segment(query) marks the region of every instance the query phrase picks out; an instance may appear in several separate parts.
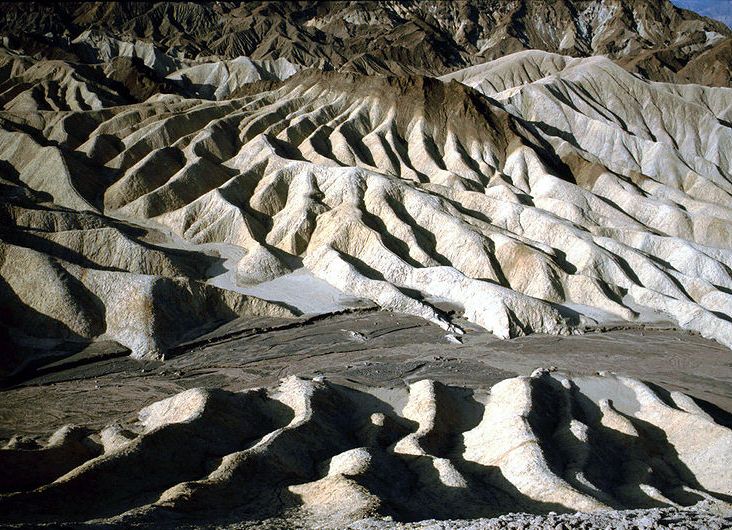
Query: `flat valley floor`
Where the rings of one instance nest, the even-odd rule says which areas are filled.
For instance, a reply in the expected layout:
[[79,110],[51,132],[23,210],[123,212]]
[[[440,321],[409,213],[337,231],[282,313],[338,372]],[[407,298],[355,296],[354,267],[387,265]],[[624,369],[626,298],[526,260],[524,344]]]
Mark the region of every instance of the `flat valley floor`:
[[[551,368],[574,377],[605,371],[631,376],[670,391],[678,390],[693,397],[720,425],[732,426],[732,359],[725,347],[692,333],[662,324],[634,327],[609,325],[580,335],[564,336],[535,335],[502,341],[487,333],[471,328],[461,338],[462,344],[450,342],[441,328],[410,315],[366,310],[328,316],[293,320],[249,318],[231,322],[189,344],[177,348],[164,362],[138,361],[127,357],[124,351],[108,343],[100,343],[54,365],[47,365],[1,392],[0,439],[5,440],[16,434],[45,437],[65,424],[78,424],[99,430],[112,421],[133,422],[140,408],[190,388],[221,388],[232,391],[276,385],[279,380],[290,375],[320,379],[355,388],[405,388],[409,383],[432,378],[445,384],[471,388],[478,397],[499,381],[519,375],[528,375],[538,367]],[[467,328],[471,324],[457,320]]]

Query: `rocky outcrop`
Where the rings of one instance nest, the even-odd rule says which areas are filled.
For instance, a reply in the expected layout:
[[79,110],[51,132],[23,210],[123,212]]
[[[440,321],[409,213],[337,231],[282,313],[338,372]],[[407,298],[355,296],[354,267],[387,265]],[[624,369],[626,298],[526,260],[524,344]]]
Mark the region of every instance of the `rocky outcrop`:
[[487,396],[477,397],[466,389],[423,380],[402,389],[376,395],[330,383],[288,378],[276,388],[231,392],[215,389],[191,389],[143,408],[135,425],[112,424],[98,433],[67,426],[42,446],[19,448],[13,444],[0,451],[0,461],[6,470],[0,500],[2,522],[82,521],[112,516],[128,525],[141,518],[163,523],[171,518],[207,516],[209,522],[282,516],[339,526],[366,516],[390,515],[400,521],[493,516],[507,511],[566,512],[687,505],[730,496],[732,484],[727,458],[732,448],[732,431],[717,424],[688,397],[675,392],[665,397],[638,381],[608,374],[567,379],[540,370],[530,377],[511,378],[494,385]]
[[[727,25],[681,9],[666,0],[514,0],[508,1],[482,0],[478,2],[424,2],[258,3],[220,3],[54,4],[10,5],[0,19],[0,31],[29,55],[37,53],[48,58],[72,57],[86,63],[105,63],[119,56],[140,58],[146,66],[165,76],[180,68],[188,60],[215,55],[225,60],[245,56],[255,60],[285,60],[301,66],[347,70],[365,74],[438,75],[530,48],[579,57],[604,54],[651,79],[687,81],[701,78],[709,57],[698,63],[694,60],[732,35]],[[729,72],[722,67],[715,72],[714,83],[729,87]]]
[[[63,339],[108,336],[131,348],[136,356],[161,355],[181,334],[243,312],[289,314],[290,310],[245,297],[243,287],[274,280],[303,267],[345,294],[371,300],[383,308],[422,316],[453,332],[461,332],[430,300],[450,301],[469,320],[503,339],[538,332],[566,335],[604,319],[633,321],[651,314],[732,346],[732,278],[730,89],[651,81],[627,72],[655,62],[672,28],[678,66],[655,77],[696,79],[694,60],[723,85],[727,29],[662,2],[552,2],[540,20],[573,20],[563,37],[538,22],[540,3],[513,2],[476,11],[469,5],[439,4],[427,15],[425,3],[312,5],[295,14],[290,5],[96,4],[85,9],[71,4],[6,10],[4,22],[28,30],[22,39],[4,39],[0,144],[8,224],[3,228],[3,276],[14,329],[30,328]],[[438,79],[411,73],[443,71],[524,46],[564,52],[522,51],[452,72]],[[406,52],[402,40],[425,32],[431,36]],[[184,313],[163,317],[166,296]],[[245,37],[230,40],[227,33],[250,21]],[[33,57],[14,46],[27,46],[35,36],[40,40]],[[45,286],[26,270],[29,262],[44,272]],[[302,69],[313,64],[344,70]],[[221,59],[244,51],[252,57]]]

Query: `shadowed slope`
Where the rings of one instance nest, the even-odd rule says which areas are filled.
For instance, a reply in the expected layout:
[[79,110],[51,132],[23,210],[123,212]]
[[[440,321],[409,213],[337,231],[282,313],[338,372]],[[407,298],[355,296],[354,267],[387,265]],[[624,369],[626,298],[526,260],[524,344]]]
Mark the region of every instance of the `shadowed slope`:
[[[166,2],[126,4],[78,3],[11,5],[0,18],[0,31],[28,55],[70,59],[90,63],[107,62],[117,56],[140,57],[148,67],[165,76],[190,61],[215,56],[228,60],[243,56],[266,61],[284,60],[301,66],[346,70],[365,74],[438,75],[523,50],[536,49],[580,57],[605,54],[631,70],[657,80],[683,82],[704,76],[709,57],[698,63],[694,60],[717,48],[732,33],[724,24],[676,7],[668,1],[646,0],[483,0],[467,2],[301,2],[297,4],[266,2],[203,4]],[[729,71],[722,66],[715,73],[714,82],[729,86]]]
[[[489,395],[477,401],[470,391],[424,380],[380,396],[327,383],[288,378],[276,389],[238,392],[192,389],[141,409],[138,423],[127,428],[113,423],[98,434],[71,427],[56,433],[45,447],[0,449],[0,460],[16,479],[3,480],[0,498],[4,522],[80,521],[117,515],[132,525],[139,516],[162,521],[171,516],[248,519],[297,513],[312,523],[325,516],[331,525],[375,514],[393,515],[401,520],[460,517],[485,517],[508,511],[588,511],[692,504],[704,498],[730,499],[732,480],[726,461],[732,441],[732,433],[709,418],[688,396],[673,392],[667,405],[648,387],[635,380],[608,375],[557,380],[538,370],[533,376],[508,379],[493,386]],[[25,470],[42,464],[43,475],[28,475]],[[61,455],[67,456],[67,467],[55,465]],[[69,493],[78,501],[69,506]]]

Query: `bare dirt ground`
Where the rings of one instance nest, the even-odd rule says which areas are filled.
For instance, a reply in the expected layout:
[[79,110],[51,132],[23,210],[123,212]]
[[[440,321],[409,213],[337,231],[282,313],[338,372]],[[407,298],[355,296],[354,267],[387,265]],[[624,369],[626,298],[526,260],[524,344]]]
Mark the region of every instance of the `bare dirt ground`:
[[450,342],[442,329],[419,318],[400,314],[367,310],[295,321],[266,318],[236,320],[193,342],[175,349],[164,362],[139,362],[128,357],[112,343],[102,343],[19,380],[0,392],[0,441],[17,434],[34,437],[46,436],[63,425],[72,423],[99,429],[113,421],[134,421],[137,410],[151,403],[192,387],[218,387],[231,390],[273,385],[284,376],[322,377],[347,386],[397,388],[425,377],[472,388],[480,395],[501,379],[531,373],[536,367],[554,367],[573,376],[607,370],[639,378],[670,391],[679,390],[696,398],[718,423],[732,425],[732,358],[728,349],[700,336],[662,325],[620,328],[569,336],[536,335],[504,341],[478,330],[468,330],[462,344]]

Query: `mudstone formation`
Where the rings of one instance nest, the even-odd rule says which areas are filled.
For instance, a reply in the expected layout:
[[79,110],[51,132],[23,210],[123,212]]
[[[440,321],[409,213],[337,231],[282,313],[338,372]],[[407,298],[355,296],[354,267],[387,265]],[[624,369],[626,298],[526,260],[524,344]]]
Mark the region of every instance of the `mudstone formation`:
[[[99,340],[114,341],[139,360],[163,359],[171,349],[237,317],[290,319],[319,311],[261,285],[285,285],[294,278],[310,289],[327,288],[349,300],[430,320],[457,342],[466,322],[504,339],[536,333],[567,336],[607,322],[644,323],[663,320],[732,348],[732,31],[723,24],[656,0],[486,0],[474,2],[211,3],[72,3],[5,6],[0,17],[0,244],[0,377],[11,380],[54,357]],[[403,520],[480,518],[512,511],[534,512],[656,508],[732,499],[732,434],[681,392],[663,396],[639,381],[619,376],[563,377],[541,373],[498,382],[481,402],[469,398],[469,390],[424,379],[387,398],[377,392],[289,377],[277,388],[240,391],[193,389],[144,407],[135,426],[115,424],[99,432],[68,425],[42,445],[15,437],[0,452],[0,522],[114,519],[122,524],[212,508],[254,519],[289,516],[341,525],[376,514]]]

